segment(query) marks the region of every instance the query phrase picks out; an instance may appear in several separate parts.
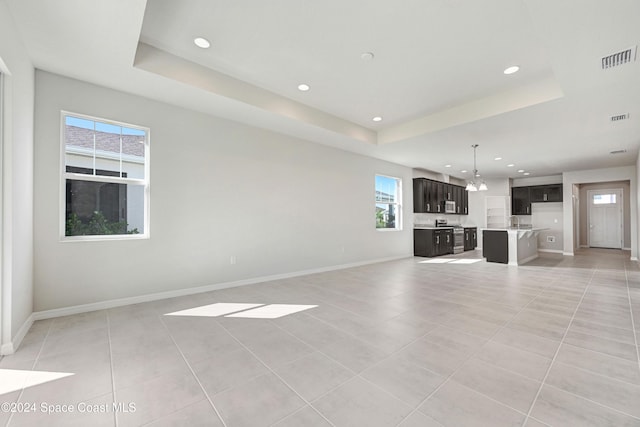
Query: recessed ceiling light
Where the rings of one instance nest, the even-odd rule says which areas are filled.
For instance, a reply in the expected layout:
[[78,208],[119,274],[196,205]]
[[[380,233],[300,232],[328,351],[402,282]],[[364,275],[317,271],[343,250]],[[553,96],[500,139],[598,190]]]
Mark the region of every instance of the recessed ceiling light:
[[502,160],[502,157],[496,157],[493,159],[497,161]]
[[466,173],[469,171],[465,170],[461,170],[461,173]]
[[450,168],[453,166],[449,164],[448,164],[444,166],[446,167],[444,168]]
[[205,49],[209,48],[211,44],[210,43],[207,39],[200,37],[198,37],[194,39],[194,44],[199,47]]
[[526,172],[525,171],[521,169],[517,171],[519,172],[520,173]]
[[306,91],[310,90],[310,86],[306,84],[301,84],[299,85],[298,86],[298,90],[303,91],[303,92]]
[[531,174],[529,172],[525,172],[523,175],[527,176]]
[[516,165],[512,164],[508,164],[507,167],[513,167]]
[[375,122],[379,122],[382,121],[382,117],[380,116],[376,116],[375,118],[374,116],[372,120]]
[[511,66],[507,68],[502,72],[507,75],[515,73],[519,70],[519,66]]
[[370,61],[374,59],[374,54],[371,52],[363,52],[360,56],[360,58],[364,61]]

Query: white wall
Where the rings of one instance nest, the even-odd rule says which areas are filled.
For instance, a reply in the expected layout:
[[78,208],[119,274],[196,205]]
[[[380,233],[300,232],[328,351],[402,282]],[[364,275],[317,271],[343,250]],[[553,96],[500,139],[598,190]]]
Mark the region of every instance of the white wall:
[[[35,310],[39,311],[161,292],[382,259],[412,255],[412,169],[194,112],[44,72],[36,73],[35,230]],[[60,109],[143,126],[150,128],[151,238],[147,240],[78,242],[59,242]],[[403,178],[403,232],[375,231],[374,177],[376,173]],[[234,266],[229,262],[232,256],[238,261]]]
[[[563,242],[564,235],[563,228],[563,202],[545,202],[543,203],[532,203],[531,215],[528,220],[535,228],[545,228],[538,235],[538,249],[545,251],[562,252],[564,247]],[[553,242],[548,240],[554,240]]]
[[[574,207],[576,203],[574,191],[574,186],[578,184],[617,181],[630,181],[630,206],[637,206],[638,200],[638,196],[636,166],[620,167],[569,172],[563,173],[563,195],[564,245],[563,252],[568,255],[573,255],[574,251],[574,243],[578,240],[574,238]],[[638,209],[631,209],[630,227],[631,245],[631,260],[637,260],[638,252]]]
[[33,288],[33,128],[34,92],[34,70],[22,44],[17,30],[14,26],[5,2],[0,2],[0,70],[5,76],[3,84],[4,99],[3,104],[2,159],[1,169],[2,187],[1,215],[2,219],[2,257],[0,263],[2,275],[0,285],[1,322],[0,351],[4,353],[12,352],[14,347],[21,340],[29,325],[28,321],[32,312]]

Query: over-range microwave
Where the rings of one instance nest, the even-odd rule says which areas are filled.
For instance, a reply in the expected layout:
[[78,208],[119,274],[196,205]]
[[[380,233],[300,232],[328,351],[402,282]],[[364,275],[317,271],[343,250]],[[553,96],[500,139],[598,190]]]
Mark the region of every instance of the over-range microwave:
[[445,210],[444,208],[445,213],[457,213],[456,210],[456,202],[454,201],[445,201]]

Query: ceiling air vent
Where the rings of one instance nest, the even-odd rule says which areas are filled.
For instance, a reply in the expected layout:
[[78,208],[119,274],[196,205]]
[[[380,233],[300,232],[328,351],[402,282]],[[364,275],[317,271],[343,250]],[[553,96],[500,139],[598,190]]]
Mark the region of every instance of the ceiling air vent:
[[627,150],[625,149],[620,149],[618,150],[610,151],[610,154],[621,154],[626,153]]
[[637,46],[606,56],[602,58],[602,68],[603,70],[619,66],[636,60]]
[[611,121],[614,122],[628,119],[629,118],[629,114],[627,112],[626,114],[611,116]]

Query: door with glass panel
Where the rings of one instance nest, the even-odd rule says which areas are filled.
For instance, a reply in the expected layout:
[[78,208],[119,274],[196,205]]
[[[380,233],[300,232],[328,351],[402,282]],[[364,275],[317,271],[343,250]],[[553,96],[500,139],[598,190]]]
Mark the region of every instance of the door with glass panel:
[[622,248],[623,225],[622,214],[622,189],[615,189],[613,190],[587,190],[588,202],[588,216],[587,220],[588,228],[588,243],[589,247],[607,248]]

